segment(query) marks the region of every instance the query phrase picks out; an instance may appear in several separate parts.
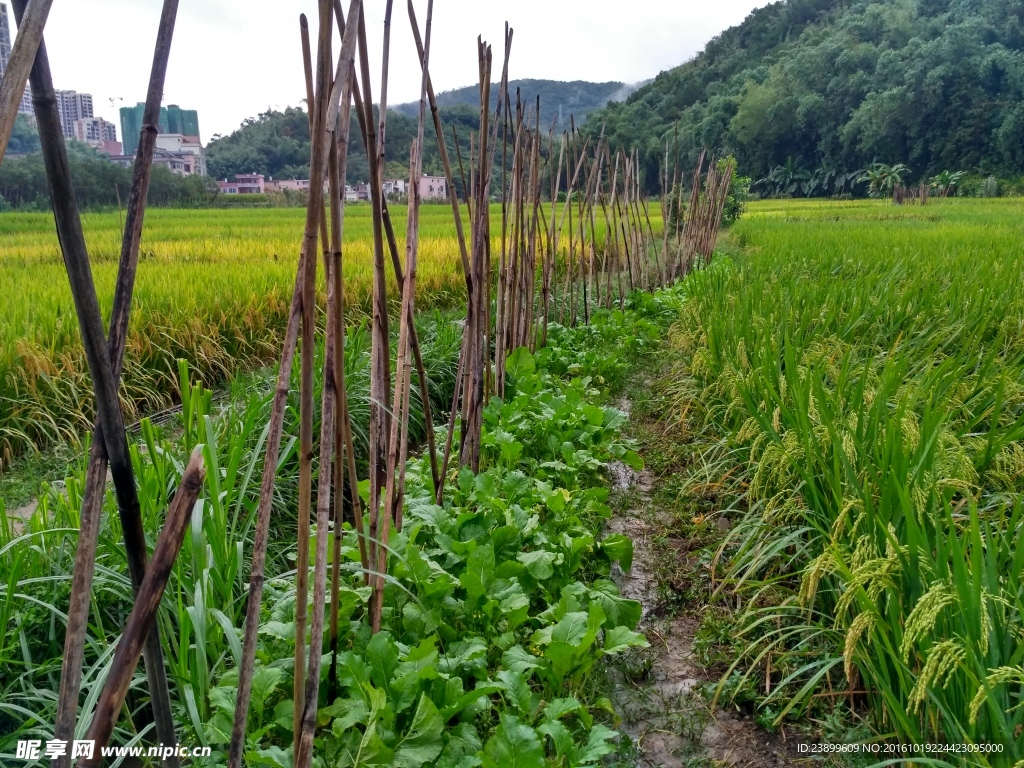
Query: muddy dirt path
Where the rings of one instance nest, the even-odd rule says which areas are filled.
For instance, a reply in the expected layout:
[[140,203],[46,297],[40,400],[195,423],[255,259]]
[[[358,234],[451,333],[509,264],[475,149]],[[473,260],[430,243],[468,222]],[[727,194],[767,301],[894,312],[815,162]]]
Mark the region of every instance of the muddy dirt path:
[[[710,709],[711,692],[719,676],[701,665],[695,656],[693,646],[699,619],[697,612],[683,611],[680,615],[665,616],[660,612],[657,556],[652,538],[661,530],[659,511],[651,505],[656,479],[651,470],[634,471],[619,463],[610,466],[614,490],[630,499],[629,510],[609,520],[607,531],[628,535],[634,543],[634,559],[629,573],[616,568],[612,574],[623,596],[642,603],[641,629],[652,646],[613,675],[614,689],[612,696],[618,710],[623,713],[623,727],[637,746],[636,768],[678,768],[694,766],[739,766],[755,768],[797,765],[777,737],[728,708]],[[624,401],[616,405],[629,414],[631,403]]]

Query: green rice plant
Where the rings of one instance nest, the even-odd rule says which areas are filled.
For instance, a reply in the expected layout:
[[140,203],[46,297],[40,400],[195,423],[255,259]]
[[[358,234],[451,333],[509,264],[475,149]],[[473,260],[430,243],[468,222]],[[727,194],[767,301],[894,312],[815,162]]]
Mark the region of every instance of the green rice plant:
[[[177,395],[177,359],[188,359],[194,374],[208,386],[277,361],[291,299],[305,213],[300,208],[213,210],[154,209],[147,214],[122,380],[123,404],[128,422],[173,404]],[[17,455],[60,441],[76,441],[92,424],[92,398],[75,313],[50,214],[4,213],[0,215],[0,295],[4,295],[4,322],[0,326],[0,471]],[[417,309],[465,307],[465,286],[454,223],[447,206],[424,206],[420,216]],[[345,218],[344,249],[347,311],[352,322],[369,316],[372,281],[372,226],[369,206],[352,206]],[[109,313],[120,250],[122,222],[115,212],[85,214],[82,218],[102,310]],[[405,206],[390,208],[400,254],[404,252]],[[492,207],[493,253],[500,253],[500,204]],[[388,294],[396,305],[401,299],[392,277]],[[323,270],[317,286],[324,306]],[[659,211],[653,210],[652,225],[660,227]],[[598,232],[599,248],[606,234]]]
[[1024,280],[1015,248],[1019,201],[940,203],[904,212],[878,203],[755,205],[733,231],[748,249],[693,276],[674,338],[681,355],[676,404],[696,429],[725,437],[742,460],[731,480],[748,511],[720,550],[721,594],[732,593],[744,601],[737,622],[747,647],[732,669],[751,679],[771,661],[771,692],[762,703],[775,709],[775,723],[810,711],[823,689],[845,685],[866,706],[878,736],[905,742],[996,744],[1003,752],[970,754],[975,765],[1003,765],[1024,758],[1021,678],[1016,673],[1024,655],[1019,540],[1024,467]]

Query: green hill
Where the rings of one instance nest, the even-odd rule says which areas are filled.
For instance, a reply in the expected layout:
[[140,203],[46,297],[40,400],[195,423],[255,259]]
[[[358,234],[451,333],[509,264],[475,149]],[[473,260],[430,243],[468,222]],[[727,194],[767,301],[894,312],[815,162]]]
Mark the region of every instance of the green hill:
[[[303,108],[289,108],[283,111],[269,110],[244,122],[237,130],[226,136],[216,136],[207,146],[207,162],[210,176],[227,179],[237,173],[255,172],[276,178],[308,178],[309,146],[308,116]],[[510,82],[510,94],[514,104],[515,88],[519,88],[523,102],[534,105],[537,95],[541,97],[541,123],[545,130],[558,120],[560,106],[564,129],[568,131],[571,114],[580,123],[594,110],[607,104],[612,97],[623,98],[634,89],[620,82],[596,83],[541,80],[518,80]],[[455,158],[451,127],[455,124],[464,156],[468,158],[470,133],[478,129],[478,87],[473,86],[436,94],[453,164]],[[414,102],[388,108],[387,152],[389,176],[407,177],[409,151],[415,134],[419,103]],[[348,183],[367,181],[368,165],[356,121],[353,116],[348,175]],[[424,151],[424,169],[426,173],[439,174],[443,172],[432,124],[428,118]],[[492,108],[496,106],[498,85],[492,89]]]
[[[288,108],[283,111],[269,110],[244,122],[237,130],[227,136],[215,137],[207,147],[207,162],[209,174],[218,179],[231,177],[237,173],[259,173],[279,179],[308,178],[310,148],[307,112],[301,108]],[[387,175],[403,178],[408,175],[409,152],[417,130],[417,119],[389,108],[387,128]],[[455,153],[450,126],[456,125],[464,156],[468,156],[470,131],[478,129],[478,111],[464,106],[440,108],[450,154],[454,161]],[[352,116],[347,183],[365,182],[368,178],[369,168],[357,120]],[[432,123],[428,118],[425,130],[424,155],[424,173],[440,175],[443,171]]]
[[[557,128],[561,116],[561,126],[568,130],[571,115],[579,125],[590,113],[607,105],[609,101],[620,101],[635,90],[635,86],[616,81],[600,83],[581,81],[563,81],[530,79],[510,80],[509,87],[510,98],[514,106],[516,89],[519,89],[523,103],[534,105],[538,95],[541,99],[540,127],[545,131],[554,124]],[[479,90],[477,84],[435,94],[439,108],[463,105],[479,108]],[[418,115],[418,101],[393,106],[395,110],[412,117]],[[491,108],[496,107],[500,83],[493,83],[491,90]]]
[[758,179],[772,173],[804,179],[811,194],[834,191],[836,177],[876,162],[909,165],[911,181],[951,169],[1006,176],[1024,173],[1024,4],[1018,0],[787,0],[754,11],[743,23],[720,34],[695,59],[662,74],[625,100],[592,114],[586,129],[595,132],[603,121],[612,144],[640,148],[646,188],[657,191],[667,141],[686,165],[694,162],[701,147],[736,155],[741,171]]

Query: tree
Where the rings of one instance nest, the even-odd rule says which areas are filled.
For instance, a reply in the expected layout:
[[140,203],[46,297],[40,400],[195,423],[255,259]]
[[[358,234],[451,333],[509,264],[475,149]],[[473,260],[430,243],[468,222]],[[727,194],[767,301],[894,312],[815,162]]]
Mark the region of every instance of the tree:
[[[950,168],[970,169],[984,176],[1008,177],[1024,173],[1024,18],[1018,0],[967,0],[932,2],[921,0],[787,0],[756,9],[743,23],[722,33],[691,61],[665,72],[621,102],[592,113],[583,129],[595,139],[603,127],[612,146],[641,147],[642,181],[650,194],[660,193],[659,163],[667,140],[675,148],[681,165],[692,165],[703,147],[721,156],[734,153],[742,170],[760,180],[759,187],[772,194],[846,194],[870,163],[907,164],[926,178]],[[816,171],[798,179],[778,171],[792,159],[796,169],[833,169],[836,175],[825,179]]]
[[903,184],[904,177],[911,172],[905,164],[898,164],[890,166],[878,162],[870,164],[858,181],[869,183],[869,194],[873,197],[887,197],[892,195],[896,187]]

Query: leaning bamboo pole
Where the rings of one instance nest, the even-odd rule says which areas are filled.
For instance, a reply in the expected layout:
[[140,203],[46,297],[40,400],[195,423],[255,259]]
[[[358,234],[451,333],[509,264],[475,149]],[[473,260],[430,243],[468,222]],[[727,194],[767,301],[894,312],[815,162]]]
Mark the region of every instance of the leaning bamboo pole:
[[[338,348],[334,364],[334,374],[337,384],[337,393],[335,422],[336,426],[334,536],[330,630],[331,665],[328,678],[332,689],[336,680],[340,585],[341,542],[344,519],[344,478],[346,469],[353,526],[357,533],[360,556],[364,577],[368,582],[369,567],[359,492],[345,373],[345,345],[346,341],[344,263],[342,251],[342,237],[344,222],[343,188],[346,175],[351,119],[352,98],[346,98],[343,94],[329,168],[330,207],[331,213],[331,275],[337,307],[334,324],[334,330]],[[355,87],[354,55],[347,64],[349,82]],[[329,698],[333,698],[333,690],[329,690]]]
[[[129,574],[133,588],[137,592],[143,581],[147,565],[147,550],[138,497],[117,391],[118,387],[105,333],[75,195],[72,187],[67,156],[45,44],[40,42],[31,71],[30,80],[44,163],[59,240],[68,275],[96,402],[96,408],[115,489],[124,538]],[[145,662],[157,735],[165,743],[177,743],[158,629],[146,637]],[[25,0],[14,0],[15,20],[22,21],[26,9]],[[176,766],[178,761],[172,757],[167,766]]]
[[417,135],[413,143],[410,160],[409,211],[407,218],[406,259],[393,400],[394,407],[388,446],[385,499],[381,535],[370,607],[371,631],[380,631],[387,559],[387,549],[392,521],[399,530],[401,526],[401,492],[408,449],[409,400],[411,376],[411,338],[415,315],[414,307],[418,244],[419,207],[420,203],[419,185],[422,163],[420,148],[423,142],[426,105],[426,89],[432,21],[432,0],[428,0],[422,61],[421,94]]
[[384,255],[384,236],[382,218],[382,191],[378,169],[378,129],[374,121],[369,67],[368,48],[364,17],[360,16],[357,23],[350,18],[348,24],[357,26],[359,45],[359,67],[364,114],[371,195],[373,239],[373,290],[371,324],[371,351],[369,453],[369,537],[371,553],[369,559],[372,566],[375,561],[375,547],[379,545],[381,493],[385,484],[387,442],[390,429],[390,348],[387,300],[387,282]]
[[[320,135],[324,132],[330,73],[329,47],[331,41],[333,5],[330,0],[320,0],[317,60],[314,77],[306,76],[307,82],[315,78],[310,124],[311,136],[310,184],[305,228],[302,246],[304,253],[301,316],[299,432],[299,487],[297,531],[295,635],[293,688],[293,739],[296,746],[301,738],[303,710],[298,706],[306,689],[304,676],[307,614],[312,493],[314,410],[314,363],[315,359],[317,244],[323,221],[323,176],[319,169],[324,165],[325,149]],[[295,766],[299,768],[298,751],[295,752]]]
[[202,487],[205,473],[202,445],[194,448],[177,490],[169,506],[164,525],[157,540],[152,559],[136,594],[135,601],[118,642],[87,733],[87,739],[93,742],[93,754],[78,761],[79,768],[97,768],[101,765],[103,748],[107,746],[111,735],[124,705],[127,692],[148,636],[152,636],[160,603],[192,517],[194,507]]
[[[271,412],[257,518],[247,607],[235,711],[229,750],[228,768],[239,768],[244,749],[259,622],[270,514],[276,470],[293,361],[298,337],[306,258],[316,259],[316,240],[308,255],[305,246],[301,251],[294,290]],[[338,118],[340,95],[337,86],[343,82],[344,72],[351,71],[354,54],[356,25],[352,24],[350,33],[343,36],[338,68],[334,78],[335,88],[330,100],[324,125],[333,125]],[[361,0],[352,0],[349,11],[350,22],[361,18]],[[320,167],[319,178],[323,176],[322,164],[326,156],[321,147],[319,157],[321,166],[311,164],[311,179]],[[308,205],[306,231],[310,232],[310,217],[319,213],[314,205]],[[318,195],[311,184],[311,197],[318,197],[317,205],[322,208],[322,184]],[[312,223],[312,232],[316,232],[316,223]],[[317,133],[311,132],[311,139],[315,139]]]
[[42,40],[43,31],[53,0],[28,0],[18,23],[18,30],[3,76],[0,80],[0,163],[2,163],[24,93],[25,87]]
[[548,330],[552,298],[551,292],[557,254],[556,212],[562,169],[566,146],[566,139],[564,133],[560,144],[558,166],[552,182],[551,203],[551,217],[544,269],[542,294],[543,294],[543,320],[540,346],[546,346]]
[[[98,417],[94,424],[80,518],[80,525],[68,609],[61,677],[54,728],[54,739],[72,741],[76,722],[97,544],[108,462],[101,422]],[[148,189],[157,132],[157,123],[177,9],[177,0],[165,0],[160,19],[137,154],[129,197],[107,343],[115,385],[119,380],[123,362]],[[54,759],[54,768],[68,768],[71,756],[64,755]]]

